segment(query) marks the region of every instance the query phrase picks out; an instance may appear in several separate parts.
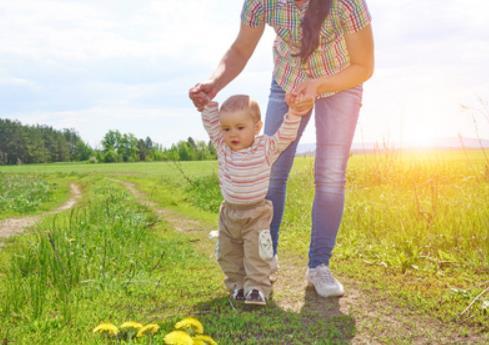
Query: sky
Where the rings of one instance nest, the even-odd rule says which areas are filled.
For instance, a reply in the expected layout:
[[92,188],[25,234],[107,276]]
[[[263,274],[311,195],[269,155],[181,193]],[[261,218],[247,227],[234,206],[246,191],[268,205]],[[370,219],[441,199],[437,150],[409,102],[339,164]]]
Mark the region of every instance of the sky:
[[[200,118],[188,97],[188,88],[209,77],[238,32],[242,1],[216,0],[147,1],[140,0],[0,0],[0,117],[19,121],[25,124],[45,124],[57,129],[74,128],[90,145],[97,147],[106,132],[111,129],[133,134],[140,138],[148,136],[164,146],[192,137],[199,140],[207,140]],[[425,145],[438,138],[463,136],[489,138],[489,69],[489,25],[487,19],[489,4],[486,0],[432,0],[428,1],[396,0],[367,0],[372,19],[375,42],[376,67],[373,77],[364,84],[364,98],[354,142],[400,143],[404,145]],[[268,27],[246,69],[215,98],[221,102],[234,93],[246,93],[257,99],[264,113],[271,81],[273,29]],[[315,143],[314,121],[310,121],[301,143]]]

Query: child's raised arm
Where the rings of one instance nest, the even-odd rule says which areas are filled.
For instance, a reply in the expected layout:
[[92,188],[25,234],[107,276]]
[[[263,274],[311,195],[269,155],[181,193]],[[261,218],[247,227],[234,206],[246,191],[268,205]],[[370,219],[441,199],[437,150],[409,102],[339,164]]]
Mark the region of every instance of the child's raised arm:
[[277,159],[281,152],[285,150],[297,137],[297,133],[302,117],[310,112],[314,104],[314,100],[311,98],[299,98],[287,93],[285,99],[289,107],[289,112],[285,114],[284,119],[281,125],[274,135],[269,138],[266,153],[268,162],[271,164]]
[[223,143],[223,137],[220,126],[218,107],[218,102],[209,102],[203,110],[201,114],[202,118],[203,124],[210,138],[213,145],[218,149]]

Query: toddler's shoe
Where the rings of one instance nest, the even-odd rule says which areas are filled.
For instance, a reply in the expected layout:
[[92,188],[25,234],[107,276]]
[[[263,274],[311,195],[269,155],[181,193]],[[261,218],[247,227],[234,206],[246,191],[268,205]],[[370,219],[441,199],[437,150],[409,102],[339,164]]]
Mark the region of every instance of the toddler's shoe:
[[266,299],[264,295],[260,290],[254,288],[250,290],[249,290],[245,297],[245,304],[252,305],[257,305],[264,306],[267,304]]
[[235,288],[232,290],[231,297],[231,298],[237,301],[244,301],[245,299],[244,293],[244,289],[242,288]]

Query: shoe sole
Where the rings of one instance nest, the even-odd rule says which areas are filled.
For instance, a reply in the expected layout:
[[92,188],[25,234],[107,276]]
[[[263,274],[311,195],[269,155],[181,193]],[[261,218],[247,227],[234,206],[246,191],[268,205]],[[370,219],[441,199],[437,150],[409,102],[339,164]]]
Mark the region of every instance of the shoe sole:
[[319,294],[315,288],[314,284],[308,279],[306,279],[307,285],[307,287],[311,287],[315,289],[314,290],[319,297],[327,298],[332,297],[343,297],[344,295],[344,291],[340,293],[329,294],[325,296]]
[[248,301],[246,299],[244,303],[248,305],[255,305],[262,306],[266,306],[266,302],[252,301]]

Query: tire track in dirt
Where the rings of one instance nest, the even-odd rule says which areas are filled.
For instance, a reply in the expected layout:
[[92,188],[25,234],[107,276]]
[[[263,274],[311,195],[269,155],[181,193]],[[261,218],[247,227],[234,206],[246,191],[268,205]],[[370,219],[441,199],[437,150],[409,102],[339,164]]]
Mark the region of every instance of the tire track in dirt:
[[[340,316],[350,317],[354,325],[354,334],[352,338],[345,338],[343,343],[357,345],[384,344],[414,344],[418,345],[439,344],[489,344],[489,335],[476,333],[463,336],[459,333],[470,331],[466,326],[444,323],[437,319],[417,313],[392,303],[388,295],[379,292],[362,289],[360,283],[337,274],[337,276],[344,286],[346,293],[343,298],[321,298],[310,288],[306,288],[304,276],[306,264],[306,259],[285,253],[280,259],[280,267],[277,281],[274,285],[274,291],[273,302],[283,310],[330,320]],[[208,239],[207,232],[203,231],[204,227],[198,221],[187,219],[174,211],[162,208],[152,201],[131,182],[120,180],[116,181],[125,186],[141,205],[146,206],[177,230],[182,232],[201,231],[200,240],[198,245],[209,257],[213,257],[213,246]],[[305,318],[304,323],[309,322]]]
[[175,229],[180,232],[199,231],[203,228],[202,227],[199,222],[190,219],[186,219],[176,212],[168,209],[164,209],[160,208],[158,204],[148,199],[146,195],[142,192],[138,190],[134,184],[130,182],[121,180],[114,180],[114,181],[122,184],[137,200],[139,204],[146,206],[171,225]]
[[[69,209],[73,207],[77,203],[81,196],[81,189],[77,184],[73,183],[70,186],[70,198],[64,203],[60,206],[53,210],[41,213],[37,215],[31,216],[19,217],[11,218],[0,221],[0,239],[4,239],[21,233],[28,228],[34,225],[38,222],[44,217],[58,213]],[[4,245],[0,242],[0,248]]]

